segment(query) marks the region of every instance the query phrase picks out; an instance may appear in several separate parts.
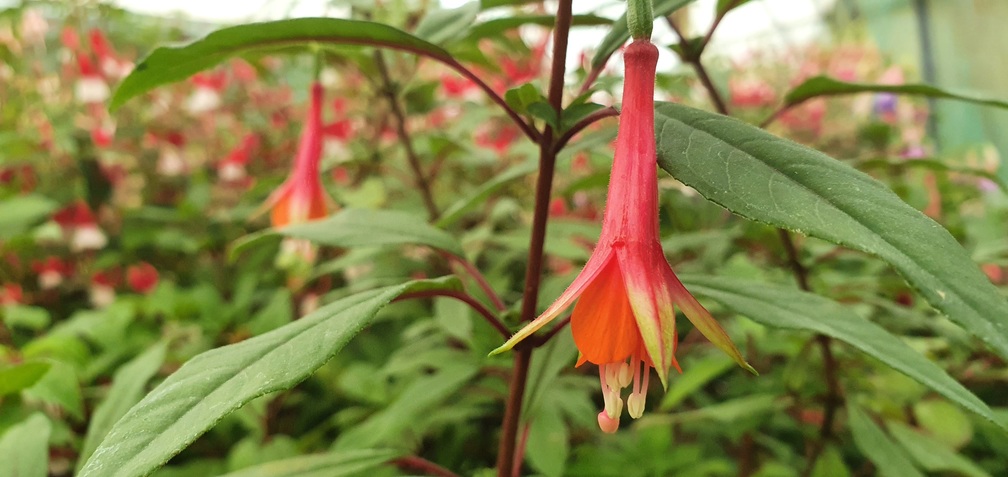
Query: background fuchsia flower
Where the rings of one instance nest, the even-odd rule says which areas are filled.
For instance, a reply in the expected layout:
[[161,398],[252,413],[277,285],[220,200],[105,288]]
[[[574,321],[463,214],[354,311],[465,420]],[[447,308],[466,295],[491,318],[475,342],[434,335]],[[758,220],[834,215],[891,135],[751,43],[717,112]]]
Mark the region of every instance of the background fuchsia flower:
[[555,318],[577,301],[571,317],[571,329],[580,355],[577,365],[589,362],[598,365],[605,406],[598,416],[600,428],[606,432],[616,432],[623,406],[620,390],[634,384],[626,403],[630,417],[639,418],[643,412],[651,367],[655,368],[665,388],[670,370],[679,367],[674,355],[676,348],[675,307],[679,307],[699,331],[743,367],[755,372],[746,362],[724,331],[707,311],[684,287],[669,266],[659,242],[657,185],[653,103],[655,72],[658,54],[656,47],[647,40],[636,40],[625,50],[626,73],[619,130],[600,238],[586,265],[565,292],[536,319],[518,332],[494,353],[509,349]]
[[159,275],[156,268],[147,262],[142,262],[128,267],[126,273],[126,281],[131,290],[138,293],[145,294],[149,293],[157,286],[159,279]]
[[221,161],[217,165],[217,169],[218,177],[223,181],[232,183],[242,181],[247,178],[246,166],[250,159],[252,154],[259,146],[260,141],[258,135],[254,133],[248,133],[243,138],[241,142]]
[[68,240],[71,251],[78,252],[88,250],[99,250],[105,247],[108,241],[104,233],[99,226],[95,217],[89,206],[82,201],[78,201],[56,212],[53,216],[53,220],[60,226],[64,236]]
[[321,111],[323,96],[323,89],[320,83],[316,82],[311,85],[311,97],[307,121],[303,130],[292,174],[288,178],[268,199],[264,207],[271,207],[271,221],[273,226],[280,227],[294,223],[300,223],[325,217],[328,213],[327,201],[330,201],[321,183],[319,172],[319,165],[322,150]]
[[24,301],[24,296],[22,288],[19,284],[9,283],[0,287],[0,306],[11,306],[23,303]]
[[73,268],[72,264],[54,256],[51,256],[43,261],[38,261],[32,264],[32,268],[37,275],[38,283],[40,289],[46,290],[55,288],[62,284],[64,280],[73,273]]

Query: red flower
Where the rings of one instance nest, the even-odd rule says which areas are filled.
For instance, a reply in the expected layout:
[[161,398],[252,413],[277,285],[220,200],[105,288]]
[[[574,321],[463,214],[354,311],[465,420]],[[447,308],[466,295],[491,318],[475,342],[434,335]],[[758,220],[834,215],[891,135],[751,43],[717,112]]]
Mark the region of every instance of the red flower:
[[146,294],[152,291],[158,283],[159,279],[159,275],[156,269],[150,263],[142,262],[138,264],[129,266],[126,273],[126,280],[129,288],[138,293]]
[[24,302],[23,291],[20,285],[12,283],[8,283],[0,287],[0,306],[6,306],[19,304]]
[[676,349],[675,308],[680,308],[698,330],[742,366],[751,369],[723,330],[700,303],[685,289],[670,267],[659,242],[657,186],[653,102],[655,73],[658,51],[648,40],[636,40],[625,51],[626,72],[622,111],[607,201],[600,238],[586,265],[565,292],[536,319],[518,332],[495,352],[506,351],[558,316],[572,305],[571,329],[580,354],[577,365],[589,362],[598,365],[605,406],[598,416],[599,427],[606,432],[616,432],[623,405],[620,390],[633,384],[627,403],[628,412],[633,419],[642,416],[651,366],[655,368],[665,388],[670,369],[679,367],[674,355]]
[[38,276],[39,287],[44,290],[55,288],[62,284],[65,278],[72,274],[73,269],[72,264],[52,255],[45,260],[40,262],[37,261],[33,263],[32,268]]
[[61,228],[64,235],[70,243],[70,247],[73,251],[96,250],[104,248],[107,243],[107,238],[100,228],[89,206],[84,201],[79,201],[58,211],[53,215],[53,219]]
[[249,161],[252,153],[259,145],[259,137],[253,133],[248,133],[242,140],[240,144],[233,149],[224,160],[220,161],[217,166],[217,172],[220,179],[226,182],[235,182],[240,181],[246,178],[246,172],[245,167]]
[[329,212],[326,204],[329,200],[322,186],[319,174],[319,164],[322,150],[321,119],[321,111],[323,96],[322,85],[315,81],[311,88],[311,98],[307,121],[303,130],[292,174],[288,178],[269,198],[265,205],[271,208],[271,221],[274,227],[281,227],[289,224],[304,222],[325,217]]

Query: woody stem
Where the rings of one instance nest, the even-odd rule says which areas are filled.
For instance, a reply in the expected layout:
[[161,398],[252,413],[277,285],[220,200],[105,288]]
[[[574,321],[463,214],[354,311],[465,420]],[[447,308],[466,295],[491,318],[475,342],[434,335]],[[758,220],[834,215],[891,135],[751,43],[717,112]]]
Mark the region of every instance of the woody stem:
[[396,134],[404,149],[408,163],[413,172],[414,178],[429,216],[432,221],[440,215],[432,194],[430,182],[423,170],[420,160],[413,146],[412,140],[406,128],[406,118],[390,76],[383,52],[377,48],[374,52],[374,60],[382,82],[382,92],[386,97],[389,103],[391,111],[396,120],[395,125]]
[[[832,431],[836,413],[838,408],[842,403],[841,387],[837,375],[837,364],[831,348],[831,338],[825,335],[817,334],[814,339],[821,351],[827,388],[827,394],[824,400],[823,420],[820,426],[818,438],[812,443],[807,452],[806,466],[801,475],[807,477],[812,473],[815,463],[825,447],[826,441],[832,437]],[[805,291],[812,291],[808,280],[809,270],[801,263],[797,247],[790,233],[783,229],[777,229],[788,258],[789,265],[800,288]]]
[[[540,163],[535,196],[534,213],[520,319],[524,322],[530,321],[535,317],[543,259],[543,254],[550,198],[555,166],[556,152],[553,147],[554,131],[547,124],[540,138]],[[522,400],[525,390],[533,346],[519,344],[515,349],[515,358],[502,425],[502,431],[497,460],[497,477],[513,477],[515,466],[516,438],[520,421]],[[572,0],[559,0],[553,39],[553,53],[548,94],[549,103],[560,117],[562,105],[568,35],[572,20]]]
[[701,56],[706,44],[718,23],[714,24],[705,40],[697,46],[694,46],[686,37],[674,21],[671,16],[667,16],[666,21],[679,39],[681,50],[680,56],[683,61],[691,65],[695,71],[699,80],[707,91],[712,102],[719,113],[725,115],[729,115],[728,108],[724,100],[714,84],[701,60]]

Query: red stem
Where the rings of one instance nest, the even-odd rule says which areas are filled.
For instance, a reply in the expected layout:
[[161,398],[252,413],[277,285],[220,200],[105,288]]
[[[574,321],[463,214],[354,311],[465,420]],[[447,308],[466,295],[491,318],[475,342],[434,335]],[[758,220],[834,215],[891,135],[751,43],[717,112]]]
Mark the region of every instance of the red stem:
[[[540,139],[540,168],[536,187],[535,204],[523,299],[520,317],[523,322],[532,320],[536,313],[538,294],[544,255],[544,246],[549,204],[555,167],[556,153],[553,147],[553,131],[550,126],[546,126]],[[532,349],[530,345],[519,344],[515,349],[515,357],[512,376],[502,424],[502,431],[497,460],[497,477],[513,477],[515,467],[516,438],[520,420],[522,403],[526,385]],[[562,110],[563,92],[568,35],[572,20],[572,0],[559,0],[553,40],[553,57],[548,95],[549,102],[559,117]]]
[[502,311],[506,310],[506,305],[489,283],[484,276],[474,265],[464,258],[446,252],[442,252],[446,259],[457,263],[474,279],[482,291],[486,294],[487,298],[491,300],[498,311]]
[[435,463],[418,456],[407,456],[394,459],[390,462],[401,470],[411,473],[415,472],[419,472],[423,475],[438,477],[459,477],[457,474]]
[[439,296],[444,297],[454,298],[467,304],[478,313],[493,327],[504,337],[507,338],[511,336],[510,330],[488,309],[477,300],[464,292],[460,292],[445,290],[431,290],[427,291],[408,293],[401,295],[393,301],[399,301],[411,299],[435,297]]

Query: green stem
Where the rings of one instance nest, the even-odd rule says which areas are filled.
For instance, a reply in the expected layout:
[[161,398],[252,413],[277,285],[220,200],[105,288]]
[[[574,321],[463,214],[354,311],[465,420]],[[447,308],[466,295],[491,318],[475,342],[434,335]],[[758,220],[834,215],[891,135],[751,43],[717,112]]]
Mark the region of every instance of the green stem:
[[[535,317],[543,262],[545,236],[548,217],[548,210],[555,167],[556,155],[553,142],[554,132],[550,126],[546,126],[539,140],[540,152],[540,166],[537,180],[533,221],[520,319],[524,322],[530,321]],[[515,358],[503,420],[501,438],[497,460],[497,477],[513,477],[516,466],[515,461],[516,441],[532,350],[531,344],[521,344],[515,347]],[[549,101],[559,118],[562,108],[567,45],[572,18],[572,0],[559,0],[553,40],[554,47],[548,96]]]

